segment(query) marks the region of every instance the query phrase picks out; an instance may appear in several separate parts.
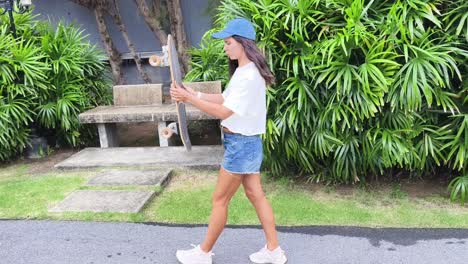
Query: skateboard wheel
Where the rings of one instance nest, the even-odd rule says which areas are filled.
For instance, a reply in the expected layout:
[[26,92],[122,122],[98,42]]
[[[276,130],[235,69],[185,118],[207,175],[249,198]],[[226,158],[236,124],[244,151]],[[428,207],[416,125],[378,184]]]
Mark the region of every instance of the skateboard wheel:
[[149,64],[154,67],[158,67],[162,66],[162,58],[156,55],[153,55],[149,57]]
[[163,137],[167,139],[171,137],[173,137],[171,136],[175,133],[174,132],[171,128],[166,127],[168,128],[164,128],[161,133]]
[[178,134],[177,123],[175,122],[171,122],[166,128],[162,129],[161,134],[161,136],[167,139],[171,137],[175,134]]

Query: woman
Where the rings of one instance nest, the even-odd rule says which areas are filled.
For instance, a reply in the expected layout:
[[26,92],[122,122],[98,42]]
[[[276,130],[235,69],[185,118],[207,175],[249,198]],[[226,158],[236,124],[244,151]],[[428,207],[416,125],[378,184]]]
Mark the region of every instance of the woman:
[[186,90],[174,85],[170,88],[172,99],[189,103],[207,113],[222,119],[221,124],[223,128],[225,153],[215,190],[212,197],[212,210],[207,233],[203,242],[191,250],[178,250],[176,254],[179,261],[184,264],[201,263],[212,264],[212,248],[223,230],[227,220],[227,212],[229,201],[242,183],[246,195],[255,208],[265,234],[267,243],[260,251],[250,255],[250,260],[255,263],[263,263],[284,264],[287,260],[284,252],[279,246],[272,208],[266,198],[262,189],[259,172],[263,157],[262,141],[260,135],[265,133],[266,121],[266,85],[274,84],[274,78],[268,67],[266,60],[255,45],[255,31],[253,25],[246,19],[239,18],[229,21],[223,30],[213,34],[213,38],[224,39],[224,49],[229,59],[229,66],[231,78],[226,90],[221,94],[208,94],[196,92],[188,86]]

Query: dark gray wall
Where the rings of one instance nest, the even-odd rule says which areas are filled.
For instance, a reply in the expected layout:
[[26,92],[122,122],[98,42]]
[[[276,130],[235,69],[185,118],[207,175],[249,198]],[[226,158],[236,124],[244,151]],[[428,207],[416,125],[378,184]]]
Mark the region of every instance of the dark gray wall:
[[[52,21],[55,25],[60,20],[80,26],[88,35],[89,41],[103,48],[100,36],[98,32],[96,21],[93,13],[89,10],[68,0],[38,0],[34,2],[35,7],[34,13],[39,14],[39,18]],[[121,13],[129,35],[138,52],[154,52],[156,53],[161,51],[161,45],[157,39],[147,26],[143,18],[139,13],[133,0],[118,0]],[[212,18],[207,15],[208,0],[181,0],[185,28],[190,45],[198,47],[202,36],[211,26]],[[128,48],[121,34],[110,18],[106,18],[107,23],[112,38],[119,52],[124,53],[129,53]],[[169,72],[167,68],[163,68],[145,67],[154,83],[169,83]],[[132,84],[141,83],[142,81],[139,76],[132,61],[124,62],[124,77],[127,83]],[[147,64],[147,59],[143,61]]]

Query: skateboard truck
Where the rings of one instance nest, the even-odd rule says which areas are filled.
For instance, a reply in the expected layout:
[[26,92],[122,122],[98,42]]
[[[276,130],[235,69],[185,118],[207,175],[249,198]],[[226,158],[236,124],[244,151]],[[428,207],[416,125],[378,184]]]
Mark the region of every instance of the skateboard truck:
[[168,127],[163,128],[161,132],[161,136],[167,139],[171,138],[174,134],[178,134],[178,130],[177,123],[175,122],[173,122],[168,125],[166,126]]

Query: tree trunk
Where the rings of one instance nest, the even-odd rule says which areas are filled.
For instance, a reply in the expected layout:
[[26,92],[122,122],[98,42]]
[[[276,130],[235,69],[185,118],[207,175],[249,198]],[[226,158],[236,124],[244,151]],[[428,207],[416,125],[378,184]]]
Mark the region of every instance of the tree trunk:
[[134,46],[129,37],[128,33],[124,24],[122,20],[119,8],[117,3],[116,0],[113,1],[114,11],[116,11],[112,13],[108,11],[113,19],[115,24],[119,27],[119,30],[122,34],[125,40],[130,52],[132,55],[137,67],[137,69],[140,75],[145,83],[151,83],[151,80],[144,69],[141,63],[141,61],[136,51]]
[[145,20],[151,31],[155,34],[156,38],[160,41],[161,45],[167,45],[167,34],[163,28],[160,22],[162,18],[161,11],[161,4],[160,0],[153,0],[153,7],[151,11],[147,4],[146,0],[134,0],[140,13],[142,14]]
[[118,85],[123,83],[124,81],[122,76],[121,67],[122,62],[120,54],[115,47],[111,38],[108,32],[107,27],[105,23],[103,12],[100,8],[96,8],[92,11],[94,11],[95,17],[98,25],[98,29],[105,48],[106,52],[109,57],[109,61],[114,79],[114,83]]
[[[170,24],[170,31],[174,38],[176,47],[179,54],[179,60],[181,67],[182,74],[184,75],[188,72],[189,68],[188,64],[190,57],[187,51],[188,45],[186,32],[185,31],[180,0],[152,0],[152,5],[150,9],[146,0],[134,0],[140,12],[143,16],[145,21],[163,46],[167,44],[167,35],[165,29],[164,23],[167,19]],[[118,26],[136,63],[139,72],[145,82],[151,82],[143,68],[141,62],[129,37],[126,28],[122,21],[116,0],[112,0],[112,5],[110,0],[71,0],[71,1],[88,8],[94,11],[100,34],[110,61],[115,83],[120,84],[123,82],[121,70],[121,65],[122,61],[119,53],[114,46],[107,29],[104,18],[104,14],[109,14]],[[114,6],[115,14],[111,13],[111,6]],[[163,12],[166,8],[168,9],[167,16]]]
[[186,32],[185,33],[183,18],[180,0],[166,0],[168,5],[169,13],[169,17],[171,25],[171,31],[176,43],[176,47],[179,54],[179,61],[181,65],[182,74],[185,75],[189,69],[188,64],[190,57],[186,50],[188,46]]
[[99,3],[95,0],[70,0],[75,3],[94,10]]
[[77,4],[85,7],[93,11],[98,26],[98,30],[106,52],[109,58],[109,62],[114,80],[114,84],[118,85],[123,83],[124,81],[122,76],[121,67],[122,62],[120,54],[113,43],[112,38],[110,37],[104,17],[105,11],[108,10],[109,4],[107,0],[104,1],[100,0],[70,0]]

